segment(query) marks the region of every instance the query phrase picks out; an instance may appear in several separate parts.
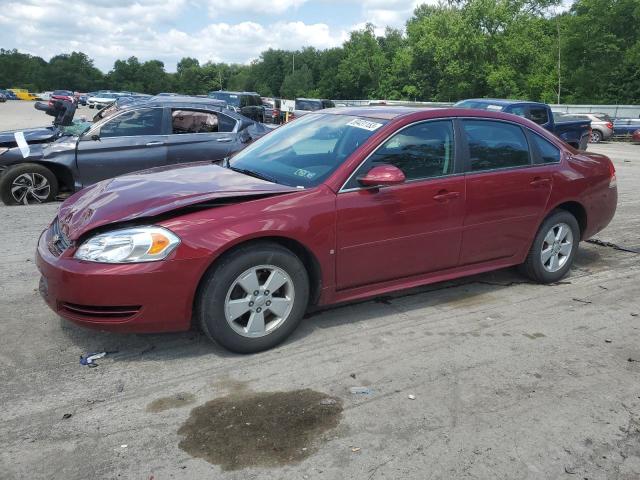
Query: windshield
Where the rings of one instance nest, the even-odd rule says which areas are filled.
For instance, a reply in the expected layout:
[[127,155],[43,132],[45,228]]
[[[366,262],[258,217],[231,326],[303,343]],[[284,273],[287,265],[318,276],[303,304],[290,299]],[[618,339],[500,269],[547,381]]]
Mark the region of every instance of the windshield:
[[330,176],[344,161],[352,153],[366,141],[370,136],[387,122],[386,120],[362,118],[353,116],[329,114],[309,114],[277,129],[238,153],[229,162],[230,168],[254,174],[285,185],[301,187],[309,187],[316,186]]

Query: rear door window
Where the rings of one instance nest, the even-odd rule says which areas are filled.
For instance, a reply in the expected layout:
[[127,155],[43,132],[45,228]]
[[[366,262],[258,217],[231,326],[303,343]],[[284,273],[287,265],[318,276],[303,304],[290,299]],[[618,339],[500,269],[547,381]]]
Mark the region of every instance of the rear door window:
[[510,123],[485,120],[463,120],[462,125],[469,148],[469,164],[466,170],[473,172],[525,166],[530,165],[530,157],[528,144],[524,133],[520,127]]
[[174,109],[172,112],[172,133],[175,134],[232,132],[236,122],[226,115],[216,112],[198,110],[184,109]]

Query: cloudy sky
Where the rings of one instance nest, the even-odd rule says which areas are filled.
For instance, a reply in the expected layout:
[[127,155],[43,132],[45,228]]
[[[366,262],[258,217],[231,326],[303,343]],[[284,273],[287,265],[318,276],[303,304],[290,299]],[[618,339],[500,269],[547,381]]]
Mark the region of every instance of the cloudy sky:
[[352,30],[370,22],[383,29],[386,25],[402,27],[418,3],[435,3],[435,0],[138,0],[131,1],[123,0],[0,0],[0,47],[7,49],[14,48],[48,59],[55,54],[83,51],[95,60],[97,66],[105,72],[111,68],[115,59],[137,55],[141,60],[156,59],[164,60],[167,70],[174,71],[176,62],[184,56],[193,56],[203,62],[207,60],[246,63],[268,47],[290,49],[306,46],[325,48],[340,45]]

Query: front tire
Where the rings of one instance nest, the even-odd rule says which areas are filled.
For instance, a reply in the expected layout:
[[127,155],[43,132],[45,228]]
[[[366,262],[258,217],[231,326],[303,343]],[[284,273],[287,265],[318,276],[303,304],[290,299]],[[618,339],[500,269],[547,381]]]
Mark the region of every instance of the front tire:
[[298,325],[306,310],[309,298],[309,279],[304,265],[297,256],[287,249],[275,243],[265,242],[245,246],[222,258],[219,264],[209,271],[204,277],[196,304],[196,317],[202,329],[207,336],[229,350],[240,353],[254,353],[274,347],[286,339]]
[[547,217],[538,230],[525,261],[520,267],[521,272],[532,280],[543,284],[556,282],[563,278],[569,271],[576,255],[580,238],[580,228],[576,219],[572,214],[564,210],[556,210]]
[[53,201],[56,197],[58,193],[58,182],[56,176],[47,168],[37,164],[25,163],[8,168],[0,178],[0,197],[5,205],[23,205],[43,203]]

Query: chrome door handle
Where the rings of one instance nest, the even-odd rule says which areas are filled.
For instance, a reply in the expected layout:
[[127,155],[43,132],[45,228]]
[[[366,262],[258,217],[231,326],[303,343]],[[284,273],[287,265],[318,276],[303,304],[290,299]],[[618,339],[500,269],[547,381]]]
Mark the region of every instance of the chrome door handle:
[[546,178],[536,177],[529,184],[536,188],[549,185],[550,183],[550,179]]
[[220,138],[215,141],[219,142],[224,143],[230,142],[234,139],[227,137],[223,137],[225,138]]
[[164,145],[164,142],[162,141],[152,141],[147,143],[146,142],[146,146],[155,146]]
[[449,192],[445,190],[442,190],[435,195],[434,194],[433,199],[440,202],[444,202],[450,200],[455,199],[460,197],[460,192]]

